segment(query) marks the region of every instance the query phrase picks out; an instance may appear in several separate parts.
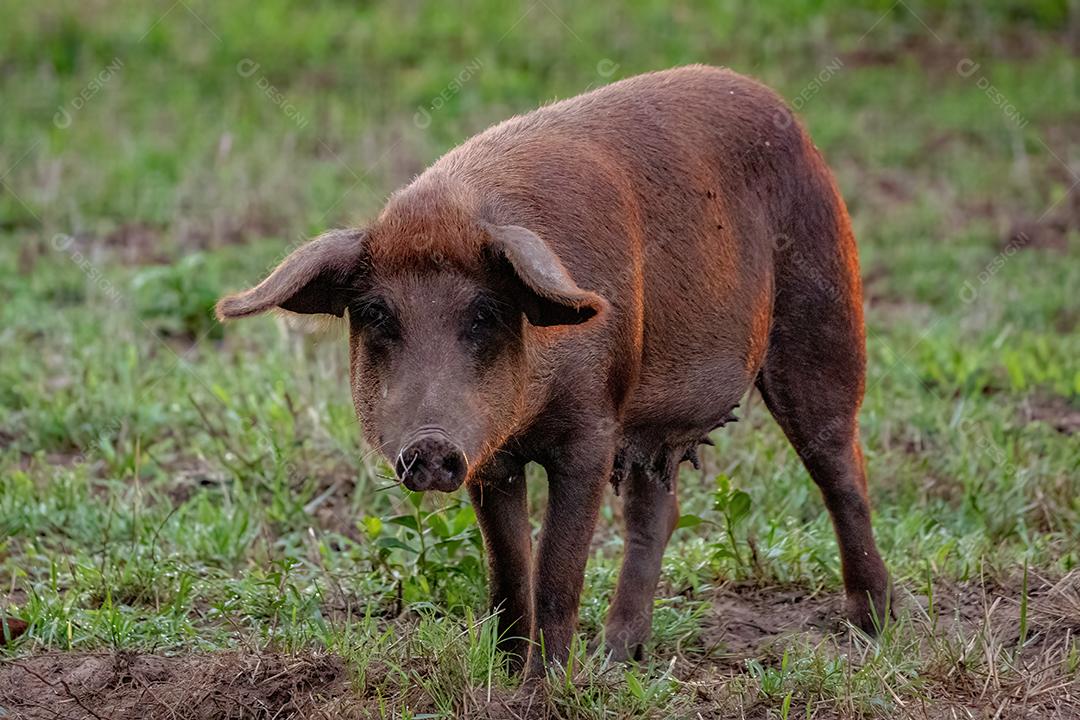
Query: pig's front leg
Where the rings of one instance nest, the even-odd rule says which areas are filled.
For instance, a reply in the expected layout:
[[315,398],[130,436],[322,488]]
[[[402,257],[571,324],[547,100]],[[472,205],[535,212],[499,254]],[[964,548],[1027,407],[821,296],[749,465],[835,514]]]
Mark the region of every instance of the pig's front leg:
[[545,674],[545,665],[555,662],[564,663],[568,656],[570,643],[575,630],[586,563],[604,489],[611,472],[613,452],[591,446],[565,454],[548,469],[549,499],[539,541],[534,582],[535,616],[532,645],[526,675],[534,678]]
[[483,535],[488,556],[491,609],[499,612],[499,649],[510,654],[512,668],[519,671],[527,656],[532,624],[531,567],[531,529],[523,470],[519,467],[516,472],[504,472],[485,480],[469,484],[469,492]]

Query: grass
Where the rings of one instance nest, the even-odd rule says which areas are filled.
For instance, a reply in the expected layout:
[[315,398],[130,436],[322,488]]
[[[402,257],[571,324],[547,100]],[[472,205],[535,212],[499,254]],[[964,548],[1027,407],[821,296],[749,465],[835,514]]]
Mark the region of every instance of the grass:
[[[301,7],[273,0],[255,4],[56,3],[10,10],[0,53],[0,298],[0,611],[30,622],[27,633],[1,646],[0,709],[31,685],[46,693],[54,652],[78,667],[103,654],[132,663],[173,662],[156,689],[245,677],[270,690],[236,711],[258,718],[286,710],[309,716],[446,717],[547,713],[556,717],[975,717],[1080,717],[1080,405],[1078,173],[1080,89],[1076,81],[1076,3],[864,3],[676,4],[642,1],[623,6],[400,3],[355,8],[327,0]],[[421,498],[390,487],[389,468],[362,446],[348,393],[344,342],[301,335],[272,319],[221,328],[209,315],[217,295],[257,279],[293,245],[329,226],[364,222],[393,190],[445,150],[502,117],[634,73],[689,62],[725,64],[761,78],[793,100],[838,177],[856,224],[866,287],[870,374],[861,420],[879,542],[898,589],[899,618],[875,644],[838,625],[840,578],[831,526],[814,486],[756,396],[746,399],[742,422],[716,434],[703,471],[682,477],[684,519],[666,555],[649,662],[612,667],[583,649],[601,626],[621,548],[618,501],[607,504],[588,571],[578,652],[544,697],[529,697],[504,672],[485,605],[484,564],[474,517],[463,498]],[[75,712],[108,708],[109,695],[69,678],[43,702]],[[216,675],[182,663],[191,652],[206,653]]]

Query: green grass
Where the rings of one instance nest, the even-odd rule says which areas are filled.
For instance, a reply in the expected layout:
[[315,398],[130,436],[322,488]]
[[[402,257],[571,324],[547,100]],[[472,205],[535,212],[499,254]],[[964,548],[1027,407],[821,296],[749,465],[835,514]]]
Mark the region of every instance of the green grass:
[[[297,242],[330,226],[364,222],[390,192],[451,146],[506,115],[631,74],[688,62],[725,64],[766,81],[793,100],[839,179],[856,224],[866,285],[870,372],[861,420],[879,541],[899,591],[900,619],[874,644],[834,626],[841,584],[835,541],[818,493],[757,396],[744,403],[743,421],[717,434],[703,473],[687,470],[681,481],[684,521],[666,555],[650,662],[640,667],[609,666],[579,648],[568,675],[553,680],[541,706],[556,717],[936,717],[930,707],[1015,715],[1077,711],[1080,598],[1080,382],[1078,180],[1080,89],[1065,30],[1078,22],[1076,3],[862,2],[584,5],[414,2],[356,7],[327,0],[300,6],[275,0],[259,3],[50,3],[9,9],[0,48],[0,398],[0,610],[31,622],[29,632],[0,650],[10,663],[50,651],[333,653],[346,664],[351,713],[377,717],[455,717],[525,703],[494,651],[478,531],[464,498],[420,498],[392,486],[389,468],[362,445],[347,389],[344,339],[303,337],[272,319],[221,328],[209,314],[216,297],[257,279]],[[582,645],[600,629],[621,551],[617,501],[611,499],[598,532],[582,607]],[[767,601],[779,592],[820,609],[819,622],[770,643],[766,632],[739,654],[724,627],[735,607],[767,620],[793,610]],[[964,57],[980,64],[970,76],[957,70]],[[1014,224],[1028,239],[1008,245]]]

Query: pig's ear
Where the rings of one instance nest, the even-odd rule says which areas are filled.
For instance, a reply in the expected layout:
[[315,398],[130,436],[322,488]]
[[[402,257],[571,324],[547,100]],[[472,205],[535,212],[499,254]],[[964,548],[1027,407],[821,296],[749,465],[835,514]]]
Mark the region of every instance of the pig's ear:
[[262,313],[275,308],[302,314],[323,314],[342,317],[348,302],[350,290],[365,270],[364,249],[365,230],[331,230],[304,245],[289,255],[270,275],[254,288],[222,298],[217,304],[216,313],[219,320],[223,321]]
[[577,286],[558,257],[538,235],[523,227],[512,225],[488,226],[493,251],[508,262],[524,290],[522,303],[527,320],[534,326],[573,325],[582,323],[605,311],[609,303],[599,295],[582,289]]

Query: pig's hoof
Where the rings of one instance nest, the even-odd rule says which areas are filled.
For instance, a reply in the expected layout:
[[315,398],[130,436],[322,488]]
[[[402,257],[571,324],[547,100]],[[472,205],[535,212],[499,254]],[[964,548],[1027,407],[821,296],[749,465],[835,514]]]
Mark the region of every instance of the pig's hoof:
[[618,662],[642,662],[645,658],[645,652],[644,643],[633,643],[631,644],[606,644],[607,654],[611,661]]
[[502,657],[510,674],[515,675],[521,674],[525,670],[529,654],[529,640],[514,637],[516,638],[508,638],[498,644],[498,650],[502,653]]
[[889,621],[896,618],[890,583],[885,589],[874,592],[866,592],[847,595],[847,616],[852,624],[871,637],[876,637]]
[[593,654],[602,649],[605,658],[613,662],[640,662],[644,660],[645,650],[643,641],[628,640],[624,642],[619,642],[620,633],[616,631],[607,631],[605,640],[596,637],[589,645],[589,653]]

